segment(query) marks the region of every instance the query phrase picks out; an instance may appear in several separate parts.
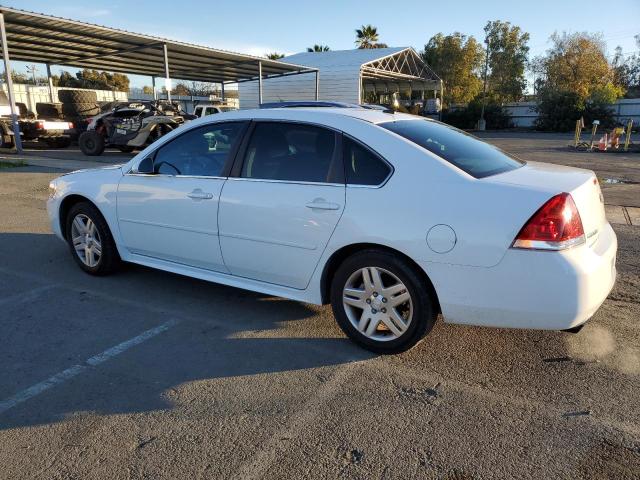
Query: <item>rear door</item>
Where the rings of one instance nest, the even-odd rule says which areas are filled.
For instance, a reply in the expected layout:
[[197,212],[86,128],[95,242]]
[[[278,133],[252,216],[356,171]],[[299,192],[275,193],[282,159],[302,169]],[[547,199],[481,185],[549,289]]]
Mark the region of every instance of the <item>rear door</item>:
[[340,151],[340,137],[333,130],[313,125],[284,122],[259,121],[255,123],[241,154],[242,162],[234,167],[234,172],[224,185],[220,201],[219,221],[220,241],[225,264],[232,274],[239,276],[300,289],[306,288],[317,264],[343,212],[345,201],[344,173]]

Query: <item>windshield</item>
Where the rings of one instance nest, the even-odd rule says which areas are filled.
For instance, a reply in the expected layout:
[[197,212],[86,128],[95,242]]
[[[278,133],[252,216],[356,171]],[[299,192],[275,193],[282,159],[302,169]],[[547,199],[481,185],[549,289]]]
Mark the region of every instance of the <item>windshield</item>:
[[424,148],[476,178],[481,178],[519,168],[524,162],[473,136],[448,125],[428,120],[417,119],[415,120],[401,120],[382,123],[378,125],[399,135]]

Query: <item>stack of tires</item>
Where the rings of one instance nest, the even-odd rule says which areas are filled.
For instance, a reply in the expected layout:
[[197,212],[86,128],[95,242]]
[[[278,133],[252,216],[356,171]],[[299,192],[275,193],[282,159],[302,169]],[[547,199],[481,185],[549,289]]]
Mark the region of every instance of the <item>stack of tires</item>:
[[50,103],[40,102],[36,104],[36,112],[39,119],[58,120],[63,119],[62,107],[62,103]]
[[97,95],[95,91],[79,90],[65,90],[58,90],[58,97],[62,105],[62,115],[69,121],[73,122],[77,129],[82,130],[86,127],[87,119],[100,113],[100,108],[97,102]]

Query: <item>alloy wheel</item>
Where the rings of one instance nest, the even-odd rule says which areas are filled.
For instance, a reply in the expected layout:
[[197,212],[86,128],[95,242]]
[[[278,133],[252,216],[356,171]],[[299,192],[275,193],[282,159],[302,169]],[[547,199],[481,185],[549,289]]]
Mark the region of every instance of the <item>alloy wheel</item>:
[[73,219],[71,231],[71,236],[74,250],[83,264],[92,268],[96,267],[100,261],[102,253],[102,247],[100,235],[94,222],[86,215],[82,214],[78,214]]
[[407,331],[413,316],[413,302],[409,291],[403,282],[394,274],[387,270],[377,267],[364,267],[354,272],[347,281],[343,290],[343,305],[347,316],[352,325],[361,333],[371,339],[378,341],[388,341],[397,339]]

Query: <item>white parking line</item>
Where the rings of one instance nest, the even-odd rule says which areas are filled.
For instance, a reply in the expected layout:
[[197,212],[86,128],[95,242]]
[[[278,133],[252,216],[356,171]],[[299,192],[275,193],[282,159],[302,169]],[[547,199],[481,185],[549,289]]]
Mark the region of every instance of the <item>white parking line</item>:
[[24,390],[5,400],[0,401],[0,414],[11,408],[32,398],[55,386],[63,383],[75,377],[86,370],[90,367],[99,365],[133,347],[142,343],[175,326],[179,322],[176,320],[171,320],[153,328],[148,330],[136,336],[87,359],[82,365],[75,365],[44,380]]

